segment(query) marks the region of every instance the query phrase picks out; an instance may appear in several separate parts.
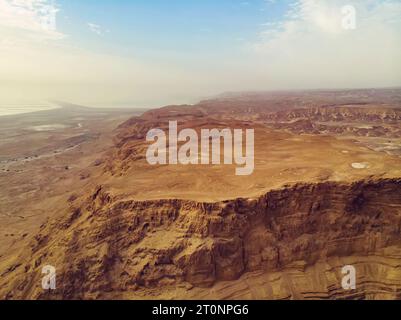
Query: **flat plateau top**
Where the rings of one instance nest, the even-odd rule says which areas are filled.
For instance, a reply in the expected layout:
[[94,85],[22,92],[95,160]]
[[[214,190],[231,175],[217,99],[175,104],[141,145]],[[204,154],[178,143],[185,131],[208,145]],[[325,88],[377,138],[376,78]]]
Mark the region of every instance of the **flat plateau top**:
[[273,189],[280,188],[287,184],[302,183],[316,183],[329,181],[340,182],[351,182],[371,178],[390,178],[401,177],[401,158],[373,150],[355,140],[323,135],[297,135],[281,131],[277,131],[266,128],[257,128],[255,132],[255,169],[252,175],[246,176],[236,176],[235,171],[236,165],[163,165],[151,166],[143,159],[130,163],[129,169],[120,175],[103,177],[103,184],[114,194],[137,200],[174,199],[184,199],[210,202],[245,197],[257,197]]

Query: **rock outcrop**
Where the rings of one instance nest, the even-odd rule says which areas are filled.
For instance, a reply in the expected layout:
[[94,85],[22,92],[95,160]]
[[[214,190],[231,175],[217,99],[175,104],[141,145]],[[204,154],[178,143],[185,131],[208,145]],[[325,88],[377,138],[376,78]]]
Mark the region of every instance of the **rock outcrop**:
[[[401,143],[399,96],[388,96],[389,90],[377,93],[363,90],[354,92],[327,92],[295,94],[276,94],[256,98],[250,93],[235,99],[230,94],[192,106],[171,106],[147,112],[120,125],[114,132],[114,146],[107,148],[102,156],[94,154],[90,167],[80,174],[81,188],[65,195],[65,205],[57,199],[45,206],[50,210],[65,209],[48,221],[32,236],[24,238],[29,245],[20,251],[1,256],[0,273],[0,299],[106,299],[111,298],[154,299],[401,299]],[[147,148],[146,133],[153,128],[168,130],[169,120],[178,122],[179,129],[192,128],[197,132],[205,128],[251,128],[255,130],[255,170],[252,176],[236,177],[230,165],[149,165],[145,156]],[[345,290],[342,286],[342,267],[353,265],[358,273],[356,290]],[[57,290],[42,290],[42,267],[55,266]]]
[[[159,294],[177,287],[194,294],[225,281],[236,281],[248,273],[257,272],[268,274],[279,273],[295,263],[301,263],[303,270],[321,264],[330,264],[335,259],[358,257],[370,258],[380,254],[385,248],[398,247],[401,242],[401,179],[362,181],[350,184],[323,183],[319,184],[300,184],[269,192],[261,197],[252,199],[242,198],[214,203],[204,203],[180,200],[139,201],[118,198],[99,185],[85,200],[74,200],[68,215],[43,227],[31,244],[2,275],[3,280],[0,288],[1,298],[82,299],[116,297],[140,298],[155,292]],[[370,293],[372,297],[400,298],[401,283],[383,273],[371,274],[368,261],[358,279],[370,276],[378,289]],[[325,287],[326,281],[316,282],[321,295],[327,298],[364,296],[363,287],[349,293],[341,291],[341,282]],[[57,270],[57,290],[50,294],[41,289],[41,268],[45,265],[54,265]],[[302,288],[294,288],[289,297],[318,298],[312,293],[306,294]],[[401,276],[401,268],[394,264],[391,271]],[[336,277],[334,270],[325,270],[325,276]]]

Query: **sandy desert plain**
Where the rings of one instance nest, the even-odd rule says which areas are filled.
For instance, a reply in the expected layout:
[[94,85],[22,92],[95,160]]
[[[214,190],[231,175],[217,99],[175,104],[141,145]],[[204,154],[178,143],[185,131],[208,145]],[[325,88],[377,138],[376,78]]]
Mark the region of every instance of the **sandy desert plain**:
[[[401,299],[401,89],[390,89],[330,90],[278,92],[227,93],[194,105],[172,106],[151,110],[95,109],[66,104],[60,109],[21,115],[0,117],[0,299]],[[148,165],[145,156],[147,147],[146,134],[152,128],[166,129],[170,121],[178,121],[179,129],[226,128],[255,129],[255,170],[251,176],[235,176],[235,165]],[[353,265],[358,273],[356,290],[343,290],[341,269],[346,265]],[[53,265],[57,271],[57,290],[42,290],[42,267]]]

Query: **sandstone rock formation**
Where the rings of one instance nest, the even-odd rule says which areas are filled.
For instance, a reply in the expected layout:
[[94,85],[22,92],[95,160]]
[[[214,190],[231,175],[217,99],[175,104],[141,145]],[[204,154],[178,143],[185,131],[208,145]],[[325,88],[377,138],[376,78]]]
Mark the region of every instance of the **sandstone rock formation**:
[[[28,248],[19,257],[20,263],[11,267],[2,274],[3,284],[15,289],[2,291],[6,298],[58,298],[67,299],[128,297],[138,298],[176,287],[192,289],[196,298],[196,288],[212,288],[217,282],[237,280],[248,272],[277,273],[295,264],[303,270],[322,264],[330,264],[332,260],[350,257],[377,257],[374,265],[368,263],[360,268],[358,279],[361,284],[358,290],[349,292],[342,290],[335,268],[326,271],[320,276],[331,278],[331,282],[310,279],[315,292],[307,292],[300,286],[293,288],[288,297],[314,298],[321,296],[328,298],[366,297],[366,285],[378,289],[369,292],[370,297],[400,298],[401,278],[393,278],[393,274],[400,274],[400,266],[391,262],[395,257],[381,257],[380,253],[387,248],[394,248],[394,253],[399,254],[401,223],[401,179],[373,181],[362,181],[351,184],[324,183],[295,185],[272,191],[256,199],[241,198],[214,203],[177,200],[144,201],[126,200],[116,200],[113,195],[99,186],[79,207],[72,206],[69,214],[63,219],[44,226]],[[40,287],[41,267],[44,262],[58,266],[58,290],[50,296]],[[375,268],[383,270],[374,275]],[[255,293],[253,298],[263,298]]]
[[[87,176],[87,183],[83,189],[72,191],[61,215],[44,223],[25,248],[8,256],[1,265],[0,297],[7,299],[156,299],[401,299],[401,161],[398,155],[377,150],[372,145],[391,143],[398,146],[401,114],[396,107],[364,105],[320,105],[276,111],[276,105],[263,107],[260,100],[249,110],[239,106],[224,105],[225,99],[203,102],[194,106],[173,106],[151,111],[121,124],[115,131],[114,145],[103,159],[98,159]],[[180,120],[180,128],[256,128],[255,175],[244,178],[233,177],[232,168],[221,166],[149,166],[146,162],[146,132],[153,128],[167,128],[169,120]],[[41,288],[42,268],[46,265],[55,266],[57,271],[57,290],[45,291]],[[357,270],[357,289],[345,290],[341,284],[341,268],[352,264]],[[367,163],[362,168],[355,168],[354,163]],[[358,140],[360,136],[369,140]]]

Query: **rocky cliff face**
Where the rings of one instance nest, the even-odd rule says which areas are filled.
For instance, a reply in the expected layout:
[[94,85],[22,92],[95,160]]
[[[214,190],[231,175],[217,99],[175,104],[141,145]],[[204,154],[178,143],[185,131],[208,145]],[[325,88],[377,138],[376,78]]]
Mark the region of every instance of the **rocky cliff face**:
[[[362,181],[351,184],[330,183],[293,185],[277,190],[273,190],[258,198],[242,198],[214,203],[178,200],[136,201],[117,196],[100,185],[86,198],[73,200],[67,216],[44,226],[31,243],[2,274],[1,297],[10,299],[21,298],[64,299],[121,297],[130,298],[152,297],[156,291],[159,297],[172,290],[179,292],[179,297],[200,297],[214,288],[220,285],[220,297],[237,297],[229,294],[242,278],[253,273],[284,276],[285,270],[295,263],[301,264],[304,280],[310,279],[314,284],[308,293],[307,284],[292,287],[280,298],[348,298],[367,297],[366,285],[374,283],[370,288],[369,297],[400,298],[401,283],[395,279],[401,278],[400,265],[388,262],[386,257],[372,261],[372,257],[379,256],[387,248],[399,248],[401,241],[401,179],[375,180]],[[326,268],[320,277],[337,278],[333,260],[357,257],[354,262],[360,264],[365,260],[358,277],[364,284],[354,291],[346,292],[341,289],[341,281],[316,281],[306,270],[323,264]],[[45,294],[41,287],[41,267],[52,264],[57,270],[57,291]],[[263,281],[259,281],[251,298],[266,298],[262,293]],[[374,273],[372,268],[380,268],[387,271]]]
[[300,134],[322,134],[343,135],[359,137],[370,137],[401,138],[401,130],[398,124],[401,119],[401,110],[395,108],[368,106],[326,106],[324,107],[314,107],[283,111],[271,113],[261,114],[260,119],[273,128],[281,130],[287,130],[293,133]]
[[395,122],[401,120],[401,110],[397,108],[391,108],[380,106],[368,106],[325,106],[305,108],[286,111],[282,111],[268,114],[264,118],[277,121],[288,121],[296,119],[308,119],[312,121],[320,121],[324,122],[335,121],[346,121],[369,122],[383,123],[384,122]]
[[[217,101],[206,101],[194,106],[172,106],[147,112],[120,125],[115,132],[114,144],[91,170],[86,187],[68,194],[66,208],[59,216],[45,223],[24,249],[0,258],[0,299],[88,299],[117,298],[140,299],[156,298],[245,299],[401,299],[401,220],[400,137],[401,109],[375,105],[377,100],[351,104],[348,91],[340,100],[337,93],[312,99],[311,95],[262,98],[251,104],[248,95],[234,103],[227,97]],[[198,131],[204,128],[255,128],[255,174],[249,177],[234,177],[232,168],[221,166],[150,166],[146,161],[146,133],[153,128],[168,130],[168,120],[178,121],[179,129],[192,128]],[[350,264],[357,269],[357,289],[349,291],[343,290],[341,268]],[[42,268],[48,265],[56,267],[57,290],[47,292],[42,289]],[[381,97],[378,101],[392,102]]]

